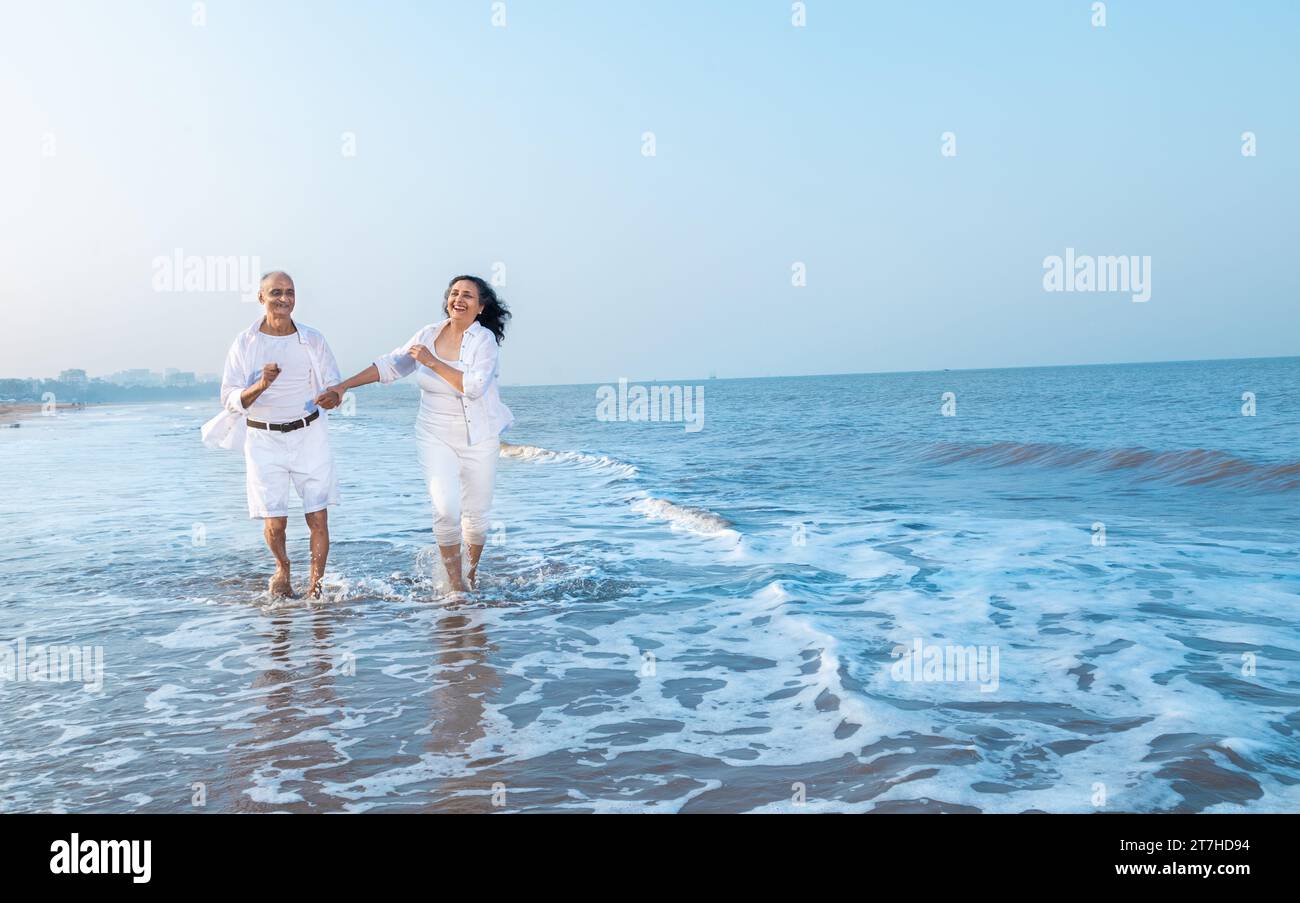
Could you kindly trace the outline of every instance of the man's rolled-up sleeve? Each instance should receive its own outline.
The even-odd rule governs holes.
[[[223,407],[233,413],[243,415],[246,411],[241,400],[242,393],[251,383],[244,368],[240,346],[240,339],[236,339],[229,350],[224,367],[220,392]]]
[[[324,388],[332,387],[343,381],[336,358],[329,345],[322,335],[320,353],[322,376],[325,382]]]

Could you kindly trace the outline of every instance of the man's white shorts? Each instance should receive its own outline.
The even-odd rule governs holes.
[[[247,428],[245,448],[247,495],[251,518],[283,517],[288,515],[290,483],[302,501],[304,515],[339,503],[338,482],[325,418],[322,416],[308,426],[286,433],[253,428]]]

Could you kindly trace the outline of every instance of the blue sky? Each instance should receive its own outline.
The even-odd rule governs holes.
[[[0,16],[0,197],[0,376],[41,376],[79,365],[96,374],[133,366],[217,371],[228,343],[254,312],[233,293],[152,291],[152,260],[173,253],[254,256],[297,277],[300,319],[324,330],[349,373],[434,319],[447,277],[506,264],[503,294],[517,315],[502,355],[506,383],[579,382],[1060,364],[1297,354],[1300,284],[1292,252],[1300,190],[1300,123],[1295,114],[1300,3],[1107,2],[1107,27],[1092,27],[1090,1],[874,3],[807,0],[807,27],[792,28],[787,0],[703,3],[506,1],[506,28],[492,27],[492,2],[207,2],[202,27],[195,27],[192,2],[4,2]],[[1135,305],[1126,294],[1053,294],[1042,290],[1043,260],[1072,246],[1079,254],[1151,256],[1152,300]],[[1259,155],[1242,157],[1240,134],[1255,132]],[[940,155],[942,132],[956,133],[956,157]],[[807,286],[790,285],[795,261],[807,264]],[[656,156],[642,156],[643,132],[655,132]],[[343,132],[356,135],[356,156],[341,153]]]

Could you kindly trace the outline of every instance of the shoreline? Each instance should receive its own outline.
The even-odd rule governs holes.
[[[44,405],[40,403],[0,403],[0,426],[5,427],[19,426],[23,420],[42,416]],[[84,403],[60,403],[56,405],[58,411],[67,411],[84,410],[86,406]]]

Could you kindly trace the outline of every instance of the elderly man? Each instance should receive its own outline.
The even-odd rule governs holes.
[[[277,564],[269,586],[272,596],[294,597],[286,548],[286,532],[290,484],[301,499],[310,535],[311,564],[307,596],[318,598],[329,549],[328,506],[339,503],[338,484],[325,416],[314,401],[319,394],[321,407],[334,408],[340,400],[327,390],[342,380],[334,356],[321,333],[292,319],[296,301],[294,283],[286,273],[275,271],[262,277],[257,300],[263,311],[256,322],[236,338],[227,355],[220,392],[225,411],[203,426],[203,440],[208,446],[244,450],[249,517],[263,519],[264,538]]]

